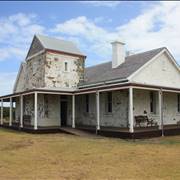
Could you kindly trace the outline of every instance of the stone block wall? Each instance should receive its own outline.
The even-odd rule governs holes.
[[[46,53],[45,68],[45,87],[73,88],[76,88],[79,82],[83,80],[84,78],[84,62],[83,58],[79,57],[66,55],[53,53],[48,52]],[[67,63],[67,70],[65,70],[65,63]]]

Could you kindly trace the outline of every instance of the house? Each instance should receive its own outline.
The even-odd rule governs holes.
[[[142,137],[155,135],[155,136],[167,134],[178,134],[180,130],[180,70],[179,66],[167,48],[164,47],[136,54],[127,55],[125,51],[125,44],[118,41],[112,42],[112,61],[85,68],[86,57],[76,46],[73,42],[66,41],[40,35],[35,35],[32,42],[24,62],[21,64],[14,87],[13,93],[0,97],[1,101],[1,126],[18,127],[22,129],[30,129],[34,131],[60,129],[63,127],[69,127],[92,131],[109,136],[130,137]],[[8,119],[3,116],[3,102],[9,102],[10,106]]]

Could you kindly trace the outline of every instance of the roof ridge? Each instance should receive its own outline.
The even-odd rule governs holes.
[[[111,63],[113,61],[109,61],[101,63],[94,65],[84,68],[87,69],[91,68],[105,64]]]
[[[142,54],[150,52],[157,50],[164,49],[166,49],[166,47],[158,47],[160,48],[155,48],[147,51],[141,52],[127,56],[125,57],[128,57]]]
[[[72,43],[75,45],[76,45],[73,41],[62,39],[52,36],[45,35],[39,34],[35,34],[36,37],[41,36],[46,38],[53,39],[58,41],[62,41]]]
[[[151,52],[153,51],[162,49],[162,50],[167,47],[158,47],[160,48],[155,48],[150,50],[138,53],[127,56],[125,58],[127,57],[134,56],[146,53]],[[105,64],[112,62],[113,61],[106,61],[108,62],[101,63],[84,68],[87,69],[99,66]],[[118,68],[118,67],[117,66],[117,68]]]

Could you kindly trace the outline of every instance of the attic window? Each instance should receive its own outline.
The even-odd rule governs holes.
[[[67,71],[68,71],[68,63],[66,61],[64,64],[64,70]]]

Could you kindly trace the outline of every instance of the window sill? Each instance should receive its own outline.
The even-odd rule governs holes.
[[[109,116],[109,117],[113,116],[113,113],[104,113],[104,116]]]

